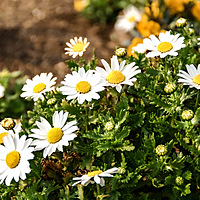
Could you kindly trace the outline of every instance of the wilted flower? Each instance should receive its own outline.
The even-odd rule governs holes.
[[[194,115],[194,114],[192,110],[185,110],[183,111],[181,117],[182,115],[182,119],[186,120],[190,120]]]
[[[158,145],[156,148],[156,153],[159,155],[165,155],[167,152],[167,147],[164,145]]]
[[[76,185],[80,183],[81,183],[81,185],[87,186],[90,182],[92,183],[97,182],[95,183],[102,185],[100,186],[105,186],[105,181],[103,177],[113,177],[112,173],[116,173],[118,172],[118,168],[115,167],[110,169],[104,172],[101,170],[96,171],[88,172],[88,174],[84,175],[81,177],[77,177],[73,178],[73,180],[77,180],[77,182],[75,182],[72,186]],[[94,181],[93,181],[90,179],[94,178]]]

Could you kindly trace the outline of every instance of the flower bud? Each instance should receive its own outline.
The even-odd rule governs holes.
[[[2,127],[6,130],[10,130],[14,128],[16,124],[14,120],[11,118],[4,118],[1,122]]]
[[[188,31],[190,35],[194,34],[194,29],[192,28],[188,28]]]
[[[49,100],[48,98],[47,104],[50,105],[54,105],[56,103],[57,99],[55,98],[50,98]]]
[[[181,118],[182,116],[182,119],[186,120],[190,120],[194,115],[194,114],[192,110],[184,110],[182,113]]]
[[[127,50],[124,48],[119,48],[115,50],[115,55],[120,56],[125,56],[127,54]]]
[[[182,185],[183,183],[183,178],[179,176],[177,176],[175,180],[176,184],[178,185]]]
[[[187,20],[184,18],[179,18],[176,22],[176,26],[178,27],[182,27],[187,25]]]
[[[173,83],[167,83],[164,88],[164,90],[166,93],[170,93],[174,91],[176,87],[177,86]]]
[[[167,147],[164,145],[158,145],[156,148],[156,153],[159,155],[165,155],[167,152]]]
[[[113,126],[112,122],[107,122],[105,125],[105,129],[108,131],[112,130],[114,126]]]

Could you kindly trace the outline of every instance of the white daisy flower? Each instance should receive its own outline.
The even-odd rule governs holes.
[[[135,51],[139,53],[145,53],[147,49],[146,50],[146,46],[142,43],[139,44],[135,47],[132,48],[132,53],[136,52]]]
[[[69,100],[77,98],[79,104],[82,104],[85,100],[89,102],[93,99],[97,99],[96,100],[100,98],[100,95],[96,92],[99,92],[105,89],[103,86],[105,85],[105,84],[98,75],[94,74],[94,70],[87,70],[89,71],[85,72],[84,68],[80,68],[79,67],[78,72],[74,71],[72,72],[72,76],[71,74],[67,74],[65,77],[64,81],[60,82],[65,86],[60,87],[60,91],[61,91],[63,95],[67,95],[66,99]]]
[[[200,41],[200,39],[200,38],[197,38],[198,41]],[[199,45],[200,45],[200,42],[198,43],[196,44]]]
[[[91,42],[87,42],[87,37],[86,39],[85,37],[83,41],[82,37],[76,38],[78,37],[74,37],[74,39],[70,39],[70,44],[68,41],[66,44],[68,47],[64,49],[68,52],[65,52],[65,54],[69,54],[70,57],[71,55],[74,59],[76,56],[82,56],[83,54],[86,50],[90,43]]]
[[[27,179],[26,178],[26,174],[31,172],[29,171],[31,171],[29,162],[27,161],[34,158],[34,153],[33,155],[34,148],[33,147],[29,147],[32,141],[32,139],[27,139],[26,141],[26,137],[24,134],[20,139],[18,133],[15,133],[13,137],[9,134],[3,138],[3,140],[4,146],[0,144],[0,185],[5,179],[5,183],[8,187],[9,186],[13,178],[17,182],[18,182],[20,177],[23,180]]]
[[[123,15],[119,15],[115,24],[114,27],[117,30],[124,30],[122,31],[127,32],[132,31],[138,21],[140,21],[141,17],[141,13],[142,14],[136,7],[132,6],[124,10],[124,14]]]
[[[1,99],[4,95],[5,89],[5,87],[0,84],[0,97]]]
[[[127,65],[125,65],[126,60],[122,61],[119,65],[119,62],[117,58],[117,56],[113,55],[111,59],[111,68],[109,65],[103,58],[101,61],[105,68],[105,71],[104,69],[100,67],[96,67],[96,73],[100,75],[102,79],[106,81],[106,85],[108,86],[115,87],[118,92],[121,92],[122,86],[122,85],[126,84],[127,85],[133,85],[133,81],[134,82],[137,80],[134,76],[142,71],[139,68],[138,70],[138,66],[134,66],[135,64],[135,62],[133,62]]]
[[[13,137],[15,133],[19,133],[21,129],[21,123],[19,123],[12,129],[14,130],[7,130],[2,127],[2,125],[0,125],[0,144],[4,143],[3,142],[3,138],[8,135],[11,135]]]
[[[63,151],[63,146],[67,146],[69,145],[69,141],[72,141],[76,136],[75,132],[74,134],[73,132],[79,129],[78,128],[77,126],[73,126],[77,123],[75,120],[70,122],[66,123],[68,116],[68,112],[63,113],[63,111],[58,112],[57,110],[53,115],[52,120],[53,128],[50,124],[45,118],[41,117],[40,118],[40,122],[36,121],[36,126],[37,124],[38,129],[31,129],[31,132],[35,133],[34,134],[30,134],[30,137],[37,138],[31,144],[36,146],[35,149],[36,151],[44,149],[43,154],[44,159],[47,155],[49,156],[58,149],[59,151]]]
[[[74,186],[80,183],[82,183],[80,184],[86,186],[90,183],[92,183],[96,182],[96,183],[101,185],[102,187],[105,186],[105,181],[103,177],[113,177],[112,173],[116,173],[118,172],[118,168],[115,167],[110,169],[104,172],[100,170],[96,171],[88,172],[89,173],[80,177],[75,177],[72,179],[78,181],[76,182],[71,186]],[[93,178],[94,178],[94,181],[90,180]]]
[[[180,77],[182,77],[178,79],[178,82],[182,82],[184,86],[185,85],[189,85],[190,88],[195,87],[196,89],[200,89],[200,65],[199,63],[197,70],[196,67],[192,64],[190,65],[186,65],[186,66],[188,73],[182,70],[178,71],[181,72],[176,75]]]
[[[39,99],[45,100],[43,94],[48,91],[50,91],[54,89],[54,86],[52,86],[56,84],[55,80],[56,82],[57,77],[54,77],[52,80],[53,75],[52,73],[46,74],[48,73],[41,73],[40,75],[36,75],[32,80],[28,79],[26,80],[26,84],[24,85],[22,89],[23,93],[22,92],[21,97],[25,97],[27,100],[27,98],[31,98],[35,101],[37,101]]]
[[[181,34],[171,35],[169,30],[167,32],[159,34],[158,38],[154,35],[150,35],[149,38],[151,39],[146,38],[143,40],[143,44],[144,44],[147,50],[152,51],[146,54],[147,57],[154,57],[159,56],[162,58],[166,57],[167,55],[176,56],[179,54],[175,51],[177,51],[186,46],[183,42],[184,42],[184,37],[179,37],[180,35]]]

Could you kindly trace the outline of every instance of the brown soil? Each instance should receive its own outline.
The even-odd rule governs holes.
[[[62,80],[68,71],[65,61],[72,58],[64,54],[65,43],[75,36],[87,37],[91,44],[85,54],[85,58],[91,59],[95,48],[99,60],[103,58],[108,61],[110,61],[110,57],[114,54],[114,50],[117,44],[110,40],[110,35],[113,29],[113,25],[105,25],[97,23],[92,23],[86,19],[73,9],[73,0],[0,0],[0,70],[6,68],[11,71],[19,70],[31,78],[37,74],[44,72],[53,72],[54,76],[58,76],[58,81]]]

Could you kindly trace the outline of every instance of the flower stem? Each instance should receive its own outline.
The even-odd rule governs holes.
[[[96,184],[97,192],[96,200],[98,200],[100,195],[100,188],[98,184]]]
[[[198,105],[199,97],[199,91],[198,89],[197,94],[195,106],[195,112],[196,110]]]

